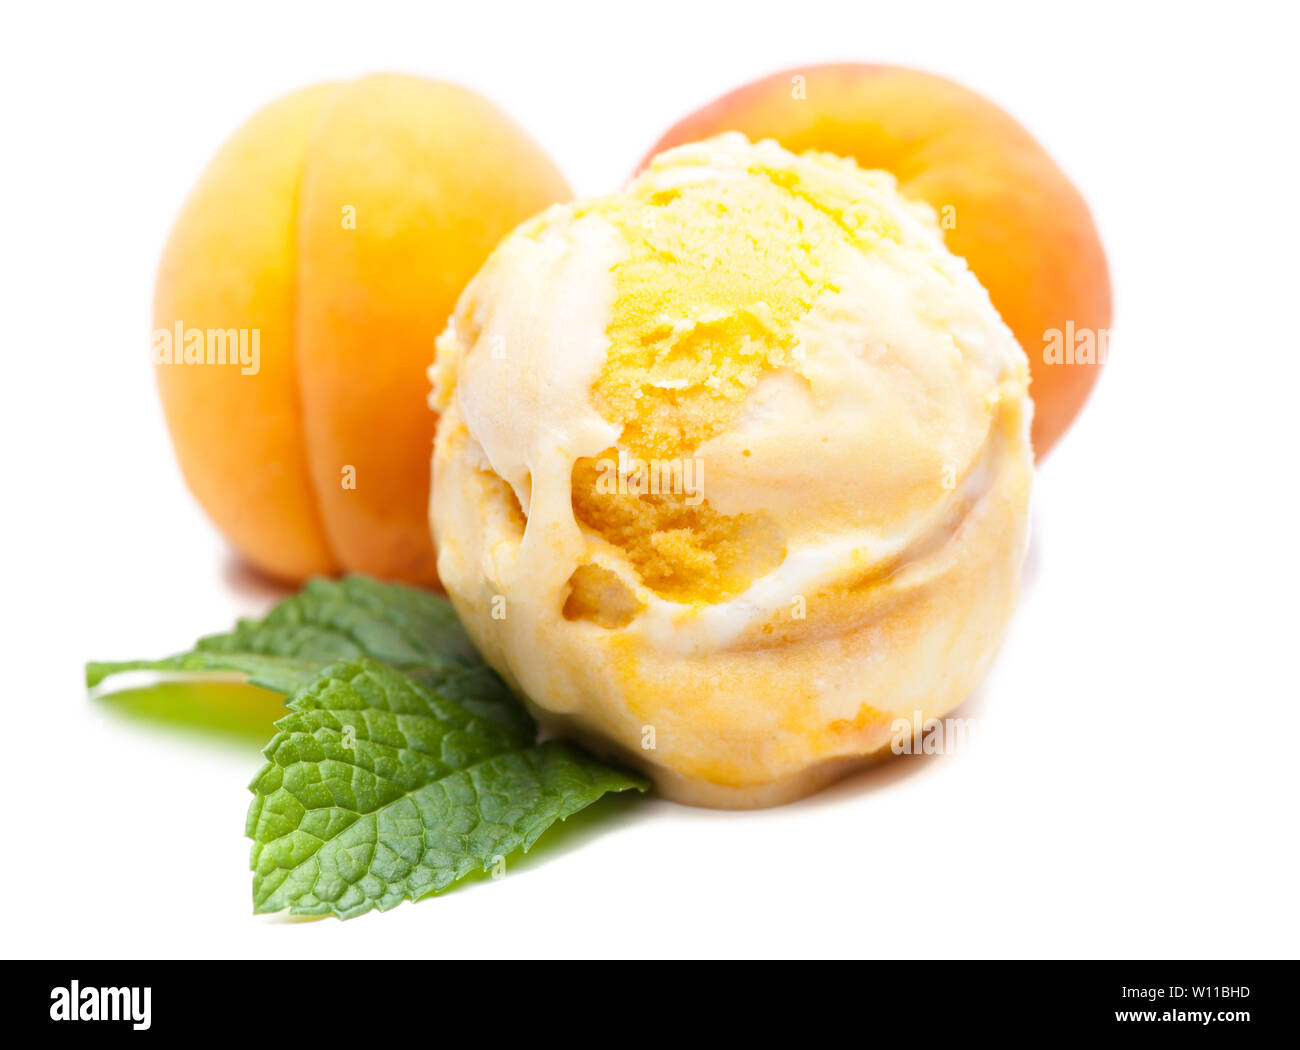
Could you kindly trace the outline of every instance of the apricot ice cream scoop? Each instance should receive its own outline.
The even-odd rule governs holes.
[[[465,291],[438,345],[433,404],[440,413],[431,510],[440,577],[483,656],[527,699],[545,726],[644,768],[667,796],[695,804],[738,807],[771,805],[806,794],[890,745],[896,720],[942,716],[969,695],[992,659],[1017,596],[1032,475],[1027,359],[965,263],[946,249],[932,211],[900,197],[892,177],[826,154],[795,154],[734,133],[667,151],[619,195],[553,207],[507,236]]]

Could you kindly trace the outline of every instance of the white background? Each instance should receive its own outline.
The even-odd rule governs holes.
[[[1297,74],[1285,4],[1230,4],[1216,20],[1167,4],[813,3],[416,4],[399,8],[370,0],[352,6],[244,4],[6,8],[0,40],[3,111],[3,553],[3,833],[0,837],[1,952],[16,956],[489,956],[506,955],[1237,956],[1297,954],[1297,380]],[[1039,473],[1024,599],[992,675],[961,714],[979,721],[964,755],[899,761],[785,809],[745,814],[691,810],[656,800],[619,810],[493,881],[346,923],[254,918],[242,829],[257,750],[209,745],[107,716],[81,685],[84,659],[160,655],[269,605],[273,592],[238,568],[183,488],[163,425],[146,354],[154,269],[169,225],[193,181],[222,140],[264,101],[307,82],[390,69],[450,79],[481,89],[545,145],[581,194],[615,189],[668,124],[725,90],[774,70],[834,58],[915,64],[963,81],[1008,108],[1038,135],[1091,201],[1109,253],[1118,304],[1111,360],[1084,415]]]

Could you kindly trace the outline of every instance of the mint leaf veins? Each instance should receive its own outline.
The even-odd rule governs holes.
[[[277,604],[265,618],[241,620],[231,632],[203,637],[192,650],[160,659],[86,665],[87,684],[93,688],[112,675],[135,669],[199,675],[232,671],[287,697],[288,712],[265,751],[267,763],[250,786],[254,796],[245,827],[252,844],[255,911],[350,917],[435,893],[474,871],[484,871],[515,850],[527,851],[545,830],[611,792],[648,789],[648,782],[561,742],[537,743],[535,722],[496,674],[481,661],[446,599],[412,588],[355,576],[339,581],[313,580],[297,595]]]
[[[266,749],[267,764],[254,780],[246,833],[252,838],[255,911],[350,917],[429,895],[474,871],[485,871],[517,848],[527,851],[545,830],[610,792],[647,788],[645,781],[599,762],[562,742],[536,743],[471,713],[444,693],[374,661],[366,659],[335,664],[287,702],[291,713],[276,724],[279,731]]]

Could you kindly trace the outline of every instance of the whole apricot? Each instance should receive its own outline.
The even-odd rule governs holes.
[[[883,65],[844,63],[788,70],[742,86],[681,120],[658,141],[640,166],[667,148],[734,129],[754,140],[769,138],[796,152],[819,150],[853,158],[862,166],[892,172],[904,196],[927,203],[936,210],[949,250],[965,258],[1029,357],[1035,410],[1031,436],[1039,458],[1061,437],[1082,407],[1105,359],[1111,319],[1111,289],[1105,255],[1089,209],[1072,183],[1040,145],[1014,118],[985,98],[945,78],[912,69]]]
[[[285,581],[350,570],[429,586],[438,583],[427,515],[435,415],[429,411],[427,370],[439,333],[463,287],[505,232],[545,206],[571,197],[565,180],[544,153],[494,105],[460,86],[406,76],[378,75],[351,82],[316,85],[275,100],[243,125],[211,161],[174,225],[162,257],[154,305],[153,359],[166,419],[185,479],[207,514],[250,564]]]

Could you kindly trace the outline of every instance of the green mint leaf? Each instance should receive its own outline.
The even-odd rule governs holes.
[[[342,580],[314,579],[298,594],[277,604],[264,619],[242,619],[232,631],[200,638],[193,651],[157,660],[86,664],[87,685],[93,689],[111,675],[132,670],[207,672],[238,671],[264,678],[256,683],[285,693],[299,687],[323,667],[340,660],[368,657],[409,671],[419,677],[433,677],[450,670],[481,663],[449,602],[435,595],[403,585],[384,583],[355,575]],[[233,657],[233,663],[224,663],[221,657]]]
[[[648,789],[648,782],[608,766],[563,743],[535,744],[536,725],[499,677],[479,659],[448,602],[423,591],[352,576],[342,581],[317,580],[258,620],[241,620],[232,631],[200,639],[192,651],[157,660],[87,664],[86,677],[92,688],[122,671],[147,670],[207,676],[232,673],[287,697],[288,715],[275,722],[277,733],[266,749],[268,763],[251,786],[255,796],[248,816],[256,911],[349,917],[427,895],[520,849],[527,850],[546,829],[610,792]],[[126,697],[125,711],[209,729],[246,731],[251,718],[227,709],[229,697],[195,698],[193,681],[184,688],[154,687]]]
[[[363,576],[350,576],[340,580],[312,579],[299,594],[277,604],[263,620],[241,620],[232,632],[202,638],[195,649],[210,652],[248,652],[280,657],[289,656],[328,662],[366,657],[400,668],[439,668],[480,663],[479,657],[447,599],[405,585],[384,583]]]
[[[204,637],[192,651],[160,659],[86,664],[86,684],[92,689],[114,674],[136,670],[201,674],[234,673],[246,676],[251,683],[288,696],[311,684],[326,667],[340,660],[370,658],[396,667],[462,705],[472,715],[497,724],[514,738],[534,739],[536,724],[496,674],[482,663],[447,600],[415,588],[354,576],[340,580],[314,579],[298,594],[277,604],[262,620],[242,619],[231,632]]]
[[[92,662],[86,664],[87,687],[94,688],[113,675],[133,670],[203,674],[232,673],[245,676],[251,684],[287,695],[307,685],[317,677],[324,664],[319,660],[269,656],[252,653],[195,651],[158,659],[108,663]]]
[[[607,766],[563,743],[532,744],[532,738],[470,711],[478,683],[470,671],[446,679],[441,690],[367,658],[336,664],[288,700],[289,711],[265,752],[269,762],[250,785],[254,794],[246,829],[252,840],[255,911],[350,917],[431,894],[474,871],[485,871],[515,849],[528,850],[547,827],[585,807],[608,792],[648,788],[646,781]]]
[[[154,660],[86,664],[87,687],[95,688],[112,675],[135,670],[200,674],[237,673],[257,685],[288,696],[311,683],[323,669],[338,661],[366,657],[392,666],[454,697],[475,715],[497,722],[512,733],[536,735],[533,720],[500,679],[482,663],[447,599],[404,585],[383,583],[357,575],[338,580],[314,579],[300,593],[277,604],[263,620],[242,619],[231,632],[202,637],[192,651]]]
[[[247,677],[249,683],[288,697],[314,683],[330,665],[320,661],[286,657],[272,657],[249,653],[215,653],[196,651],[157,660],[104,665],[91,663],[87,665],[87,680],[92,687],[109,675],[129,670],[189,673],[236,673]],[[494,724],[513,739],[530,742],[536,737],[536,726],[531,717],[496,673],[485,665],[466,667],[451,665],[446,668],[422,666],[402,672],[459,706],[466,714]],[[203,711],[195,710],[193,719],[183,711],[172,711],[166,720],[173,722],[202,722]]]

